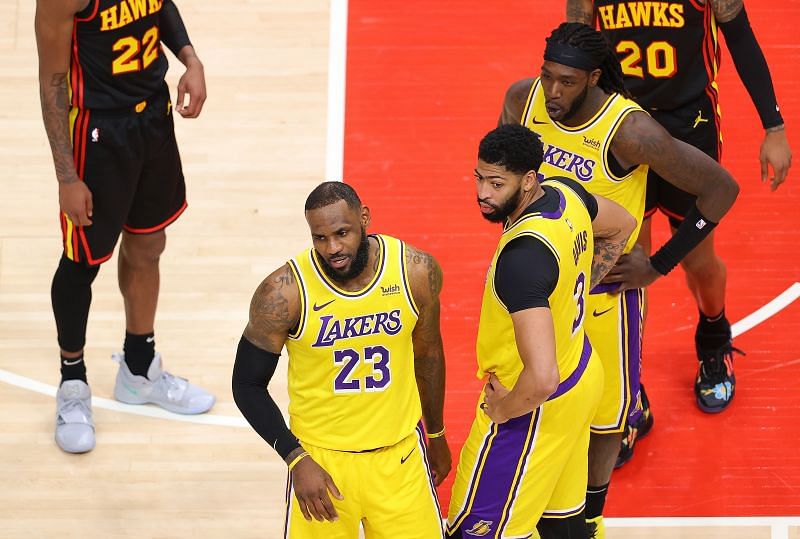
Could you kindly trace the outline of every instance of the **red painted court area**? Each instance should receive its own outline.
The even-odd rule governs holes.
[[[446,422],[455,460],[467,432],[481,383],[475,379],[474,345],[484,276],[500,230],[481,219],[475,201],[472,173],[479,139],[496,124],[505,89],[513,80],[538,74],[545,37],[564,18],[562,1],[426,2],[413,0],[349,1],[345,158],[345,181],[353,184],[373,211],[373,230],[396,235],[436,255],[444,270],[443,325],[448,368]],[[736,359],[737,397],[730,409],[718,416],[703,415],[695,406],[692,385],[696,370],[693,339],[696,311],[679,269],[652,287],[649,319],[645,333],[643,377],[653,406],[656,427],[637,447],[635,459],[614,475],[607,510],[608,516],[700,516],[791,515],[800,513],[800,345],[800,301],[735,340],[748,356]],[[737,204],[717,232],[718,248],[728,266],[727,314],[733,323],[757,309],[800,279],[799,231],[800,169],[796,164],[786,184],[775,194],[759,182],[758,151],[764,132],[724,46],[720,81],[724,139],[723,162],[743,187]],[[800,3],[747,0],[748,14],[769,62],[793,149],[800,153],[797,53]],[[658,216],[654,243],[659,246],[666,237],[666,220]],[[446,508],[452,475],[440,493]]]

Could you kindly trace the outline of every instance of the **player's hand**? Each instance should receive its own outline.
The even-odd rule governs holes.
[[[451,453],[444,435],[439,437],[428,440],[428,446],[427,451],[435,486],[439,486],[444,480],[450,472],[452,465]]]
[[[484,387],[484,401],[480,406],[495,424],[503,424],[511,418],[507,415],[502,412],[502,402],[505,397],[510,391],[501,384],[495,374],[491,373],[487,382]]]
[[[644,248],[637,244],[630,253],[620,256],[616,264],[604,278],[602,283],[619,283],[620,287],[615,293],[624,291],[629,289],[644,288],[651,284],[662,275],[652,267],[649,256],[645,252]]]
[[[791,165],[791,151],[786,134],[785,129],[766,133],[760,149],[761,179],[763,183],[767,181],[769,174],[768,166],[772,166],[774,175],[771,179],[771,191],[775,191],[785,180]]]
[[[177,100],[175,109],[183,118],[197,118],[201,111],[207,96],[203,65],[197,57],[193,55],[186,60],[186,70],[184,74],[180,79],[177,87],[178,91]],[[189,100],[188,105],[183,104],[188,94]]]
[[[59,183],[59,205],[61,210],[75,226],[89,226],[93,223],[91,219],[93,211],[92,193],[83,181],[78,180],[70,183]]]
[[[330,475],[309,456],[305,456],[297,463],[291,472],[294,491],[299,504],[300,509],[306,520],[311,521],[312,517],[319,521],[327,520],[332,521],[338,520],[338,515],[329,496],[329,492],[338,500],[344,499]]]

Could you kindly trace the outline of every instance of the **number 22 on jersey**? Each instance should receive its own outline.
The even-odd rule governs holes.
[[[112,74],[117,75],[147,69],[158,57],[160,50],[159,28],[154,26],[145,32],[141,40],[132,36],[128,36],[118,39],[112,47],[112,50],[121,53],[115,59],[112,64]],[[143,47],[144,53],[139,57]]]

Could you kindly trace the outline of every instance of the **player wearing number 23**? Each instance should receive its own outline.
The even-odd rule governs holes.
[[[311,191],[304,209],[314,245],[266,278],[253,296],[248,324],[238,348],[233,377],[234,400],[253,427],[289,465],[285,538],[357,539],[361,525],[367,537],[396,537],[426,539],[444,535],[435,488],[449,473],[451,462],[442,420],[444,393],[444,357],[439,325],[439,296],[442,280],[439,264],[429,255],[387,235],[367,235],[370,213],[351,186],[338,182],[326,182]],[[287,348],[290,431],[266,389],[284,344]],[[423,417],[428,436],[419,421]]]

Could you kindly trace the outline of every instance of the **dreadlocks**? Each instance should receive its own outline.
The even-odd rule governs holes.
[[[625,87],[621,66],[615,53],[600,32],[583,23],[570,22],[561,24],[546,40],[548,44],[563,44],[575,47],[591,56],[602,71],[597,85],[607,93],[618,93],[627,98],[633,98]]]

